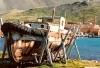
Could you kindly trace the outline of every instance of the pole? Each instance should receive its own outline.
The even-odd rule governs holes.
[[[55,12],[55,8],[54,7],[52,14],[52,22],[54,23]]]

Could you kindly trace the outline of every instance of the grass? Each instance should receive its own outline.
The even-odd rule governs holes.
[[[34,11],[35,10],[31,10],[25,11],[26,10],[21,10],[13,9],[15,10],[11,10],[6,13],[2,15],[0,15],[0,18],[3,18],[3,20],[8,21],[10,21],[16,23],[19,21],[17,20],[23,21],[27,21],[25,20],[32,21],[36,21],[37,17],[46,16],[48,14],[43,13],[43,10],[41,8],[40,10],[38,9]]]
[[[46,65],[35,67],[36,68],[80,68],[91,67],[92,68],[93,67],[100,68],[100,62],[98,62],[86,60],[73,59],[69,59],[69,61],[68,59],[66,64],[62,64],[61,62],[53,63],[53,66],[50,67]]]
[[[5,58],[9,57],[8,56],[8,52],[6,50],[5,54]],[[0,51],[0,59],[2,57],[3,51]]]
[[[87,60],[73,59],[69,59],[66,61],[68,63],[64,64],[59,61],[60,62],[53,62],[53,66],[49,66],[45,65],[34,67],[27,67],[30,68],[80,68],[91,67],[92,68],[92,67],[96,68],[100,68],[100,61],[93,61]],[[2,51],[0,51],[0,59],[2,56]],[[6,53],[5,58],[9,57],[8,56],[6,51]]]

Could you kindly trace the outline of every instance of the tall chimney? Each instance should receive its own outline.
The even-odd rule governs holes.
[[[55,12],[55,8],[54,7],[52,14],[52,22],[54,23]]]

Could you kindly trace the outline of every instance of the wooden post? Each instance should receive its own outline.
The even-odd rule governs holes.
[[[39,65],[41,63],[44,51],[45,45],[45,38],[43,38],[43,40],[41,44],[41,52],[39,60]]]
[[[50,65],[52,65],[52,61],[50,52],[47,41],[49,32],[50,31],[50,27],[48,27],[48,31],[46,35],[46,37],[44,37],[42,44],[41,43],[42,47],[41,54],[39,59],[39,63],[41,63],[44,51],[45,47],[46,49],[47,54],[49,61]]]
[[[63,46],[64,56],[64,63],[66,63],[66,57],[67,59],[66,52],[66,48],[67,47]]]
[[[72,51],[73,47],[75,47],[77,54],[79,59],[81,59],[78,48],[77,47],[76,42],[75,41],[77,40],[74,40],[72,46],[71,44],[70,48],[67,58],[68,59]]]
[[[11,55],[11,53],[10,44],[8,43],[12,42],[8,39],[10,38],[9,31],[6,37],[5,35],[5,43],[3,51],[2,60],[3,63],[4,59],[4,58],[6,50],[7,49],[9,60],[10,62],[12,58]]]
[[[68,59],[71,53],[74,46],[74,44],[73,44],[75,40],[74,38],[72,44],[70,44],[70,47],[69,52],[67,58]]]
[[[11,42],[12,42],[11,38],[11,34],[12,33],[8,32],[7,37],[7,50],[9,58],[9,61],[12,61],[12,57],[11,48]]]
[[[75,46],[78,56],[79,59],[81,59],[80,54],[78,48],[76,44],[76,41],[75,44],[74,42]]]
[[[74,46],[76,47],[77,52],[79,59],[81,59],[80,56],[77,46],[75,40],[76,42],[77,36],[76,38],[76,33],[78,33],[82,25],[81,23],[80,26],[76,28],[73,36],[70,41],[71,41],[69,47],[68,48],[70,47],[69,52],[67,58],[68,59],[71,53]],[[68,52],[68,49],[67,50],[66,52]]]
[[[55,56],[54,61],[55,61],[61,49],[65,50],[63,48],[64,45],[64,42],[65,42],[66,38],[68,38],[68,35],[72,28],[71,26],[67,33],[66,33],[65,38],[61,42],[59,46],[60,46],[57,53],[57,55]],[[66,53],[63,53],[66,54]],[[64,52],[65,52],[65,51]],[[66,58],[66,57],[65,58]]]

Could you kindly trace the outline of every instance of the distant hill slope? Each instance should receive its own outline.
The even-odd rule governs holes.
[[[25,10],[32,9],[40,7],[54,6],[57,6],[63,4],[67,4],[80,1],[85,1],[83,0],[0,0],[0,12],[6,12],[7,10],[18,9]]]

